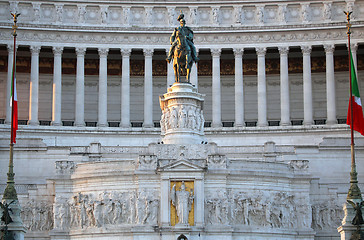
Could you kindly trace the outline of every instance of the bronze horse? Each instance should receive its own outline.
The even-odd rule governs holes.
[[[177,30],[176,36],[177,44],[174,50],[173,57],[173,65],[175,77],[175,82],[190,82],[190,74],[193,63],[193,61],[191,56],[191,52],[190,48],[187,43],[185,36],[178,31]],[[181,76],[185,76],[184,75],[186,76],[186,81],[182,80]]]

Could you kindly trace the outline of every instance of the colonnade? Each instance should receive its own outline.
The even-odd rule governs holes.
[[[257,88],[258,116],[257,127],[268,126],[267,107],[266,68],[265,66],[267,47],[256,47],[257,59]],[[281,113],[280,126],[286,126],[291,124],[290,113],[289,79],[288,68],[288,60],[289,46],[278,46],[280,57],[280,103]],[[313,113],[313,101],[311,71],[311,45],[300,46],[303,54],[303,110],[304,114],[303,125],[310,125],[314,124]],[[85,126],[84,112],[85,100],[85,61],[86,47],[75,47],[77,59],[75,110],[75,126]],[[126,128],[131,126],[130,117],[130,58],[132,49],[123,47],[120,51],[122,59],[121,98],[121,108],[120,127]],[[38,125],[39,85],[39,55],[41,46],[30,46],[31,58],[29,113],[28,125]],[[53,91],[52,96],[52,120],[51,125],[58,126],[62,124],[61,107],[62,79],[62,59],[63,47],[56,46],[52,48],[54,56]],[[337,124],[336,114],[335,93],[334,56],[335,44],[326,44],[324,48],[326,56],[326,71],[327,115],[326,124]],[[233,48],[235,59],[235,127],[241,127],[245,125],[244,116],[244,101],[243,88],[244,84],[243,68],[244,48]],[[221,127],[221,91],[220,66],[221,48],[211,48],[212,64],[212,127]],[[144,118],[143,127],[148,128],[153,127],[153,89],[152,60],[154,48],[143,49],[145,64],[144,87]],[[102,127],[108,126],[107,111],[107,64],[108,48],[99,48],[99,77],[98,108],[98,119],[97,126]],[[5,123],[10,123],[11,112],[9,108],[11,79],[11,71],[14,51],[13,46],[8,45],[8,50],[7,105]],[[167,87],[174,83],[173,63],[167,65]],[[191,84],[198,86],[197,69],[195,64],[191,74]],[[351,48],[355,65],[356,59],[357,44],[353,44]]]

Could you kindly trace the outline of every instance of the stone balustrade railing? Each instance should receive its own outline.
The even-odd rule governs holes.
[[[139,1],[130,3],[130,5],[108,1],[106,5],[102,1],[98,2],[79,1],[75,2],[65,1],[0,1],[0,25],[12,24],[9,11],[22,13],[18,23],[33,25],[42,28],[50,28],[54,26],[60,26],[66,28],[72,27],[76,29],[81,28],[102,28],[113,27],[134,29],[145,28],[152,28],[161,29],[178,24],[177,17],[181,11],[185,14],[186,23],[191,26],[204,28],[208,27],[215,28],[233,27],[238,28],[262,28],[275,26],[281,29],[288,25],[297,27],[311,25],[345,22],[343,11],[353,11],[352,20],[357,21],[364,20],[364,1],[346,1],[342,0],[334,1],[277,1],[257,3],[255,2],[227,2],[223,1],[195,2],[163,2],[163,4]]]

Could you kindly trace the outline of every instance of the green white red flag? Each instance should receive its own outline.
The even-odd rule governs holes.
[[[13,74],[14,78],[13,80],[13,84],[14,90],[12,87],[11,92],[11,97],[10,102],[12,109],[12,117],[11,136],[11,143],[16,143],[16,132],[18,129],[18,112],[17,99],[16,82],[15,73]],[[14,96],[14,100],[13,102],[13,98]]]
[[[351,76],[352,92],[352,96],[350,96],[348,112],[347,119],[347,125],[350,125],[351,128],[356,131],[360,133],[364,136],[364,121],[362,105],[360,97],[359,91],[356,74],[354,65],[351,52],[350,53],[350,60]],[[353,125],[355,126],[351,126],[351,117],[352,115],[353,117]],[[352,109],[353,113],[351,116],[351,102],[352,102]]]

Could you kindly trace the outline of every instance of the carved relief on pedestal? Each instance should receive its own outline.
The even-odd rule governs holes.
[[[204,123],[203,112],[200,107],[192,105],[182,105],[177,106],[165,107],[162,111],[162,115],[160,123],[161,127],[162,134],[175,129],[186,129],[203,133],[203,125]]]

